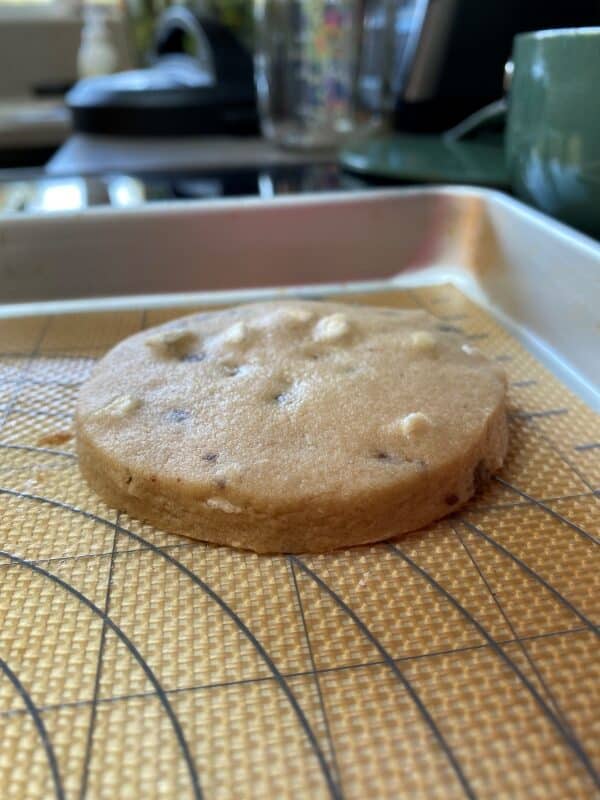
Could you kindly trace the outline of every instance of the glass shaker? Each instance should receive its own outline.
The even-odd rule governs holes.
[[[281,146],[300,148],[329,148],[340,144],[351,135],[374,131],[379,128],[390,107],[391,99],[388,78],[393,32],[390,22],[394,0],[255,0],[256,41],[255,72],[259,109],[263,133]]]

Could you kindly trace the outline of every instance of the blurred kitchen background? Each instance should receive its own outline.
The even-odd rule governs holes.
[[[492,186],[509,190],[502,150],[502,105],[511,71],[506,69],[515,33],[531,30],[600,24],[600,0],[255,0],[198,0],[171,4],[165,0],[108,0],[85,4],[71,0],[0,0],[0,214],[69,211],[96,206],[129,207],[160,201],[252,196],[268,198],[291,193],[450,182]],[[443,136],[470,115],[495,102],[488,120],[467,136]]]

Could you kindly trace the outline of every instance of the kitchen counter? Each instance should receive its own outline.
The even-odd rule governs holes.
[[[56,99],[11,98],[0,100],[0,150],[22,150],[30,148],[51,147],[57,147],[65,141],[71,132],[71,126],[69,114],[63,102]]]

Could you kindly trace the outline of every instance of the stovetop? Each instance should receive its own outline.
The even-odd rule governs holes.
[[[192,170],[163,173],[140,173],[116,172],[94,175],[50,176],[43,169],[0,171],[0,215],[10,213],[46,213],[82,210],[95,207],[130,208],[162,201],[182,201],[255,196],[263,198],[323,191],[345,191],[372,188],[376,185],[341,170],[334,162]]]

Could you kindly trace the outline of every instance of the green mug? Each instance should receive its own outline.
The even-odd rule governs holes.
[[[600,238],[600,27],[542,31],[520,34],[515,39],[513,50],[513,68],[509,91],[506,136],[506,156],[511,184],[516,194],[530,204],[588,233]]]

